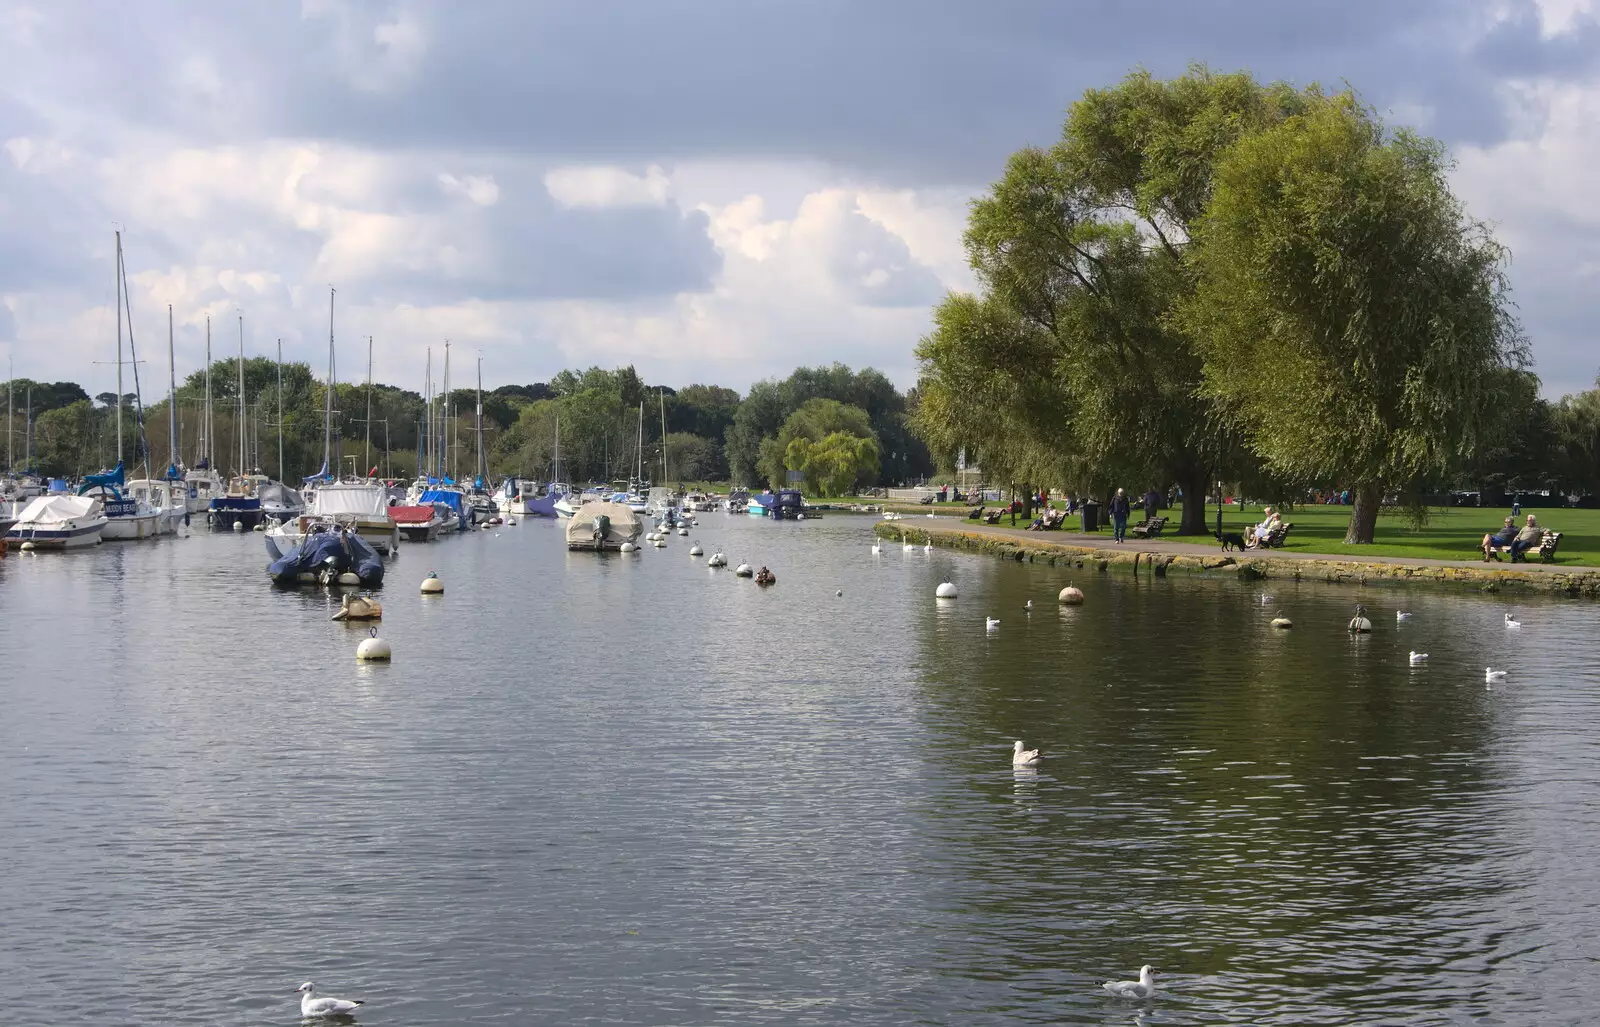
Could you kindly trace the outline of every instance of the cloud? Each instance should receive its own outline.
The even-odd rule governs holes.
[[[659,166],[651,165],[643,175],[635,175],[621,168],[604,166],[584,167],[571,166],[555,168],[545,174],[544,185],[550,196],[563,207],[663,206],[668,200],[669,180]]]
[[[440,173],[438,177],[442,189],[449,195],[462,195],[478,206],[493,206],[499,198],[499,189],[492,175],[476,176],[470,175],[459,177],[449,173]]]

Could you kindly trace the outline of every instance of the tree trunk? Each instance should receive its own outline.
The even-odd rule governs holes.
[[[1183,535],[1208,535],[1212,529],[1207,522],[1207,478],[1205,472],[1194,472],[1178,480],[1183,492],[1181,524],[1176,534]]]
[[[1381,501],[1382,489],[1379,484],[1360,484],[1353,491],[1354,503],[1344,543],[1349,544],[1371,544],[1374,539],[1375,527]]]

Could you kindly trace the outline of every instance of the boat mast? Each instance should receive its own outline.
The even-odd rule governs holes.
[[[8,355],[8,396],[7,419],[7,464],[8,474],[14,476],[15,472],[14,465],[14,362]]]
[[[639,405],[638,430],[638,435],[636,451],[636,472],[634,486],[636,488],[641,487],[643,480],[642,476],[643,458],[642,442],[643,420],[643,409],[644,403],[642,399]]]
[[[117,390],[115,402],[116,412],[117,461],[119,465],[123,462],[122,391],[123,389],[122,366],[122,330],[123,326],[122,289],[123,278],[122,269],[123,260],[120,236],[120,229],[115,234],[116,261],[117,345]]]
[[[332,427],[334,376],[334,302],[335,290],[330,285],[330,337],[328,370],[325,393],[325,437],[323,475],[331,475],[330,480],[337,480],[337,475],[331,472],[330,463],[332,452]]]
[[[658,394],[661,406],[662,436],[663,487],[667,486],[668,475],[667,454],[667,438],[664,401],[664,388],[658,387]]]
[[[450,341],[446,339],[444,345],[445,351],[442,388],[443,392],[439,425],[441,440],[439,456],[439,476],[443,478],[448,476],[451,461],[449,424],[450,416],[450,386],[449,367]]]
[[[481,367],[482,359],[480,355],[477,359],[477,386],[475,426],[476,430],[477,461],[477,476],[483,485],[487,485],[487,469],[483,447],[483,416],[481,374]]]
[[[244,370],[243,366],[244,356],[244,341],[242,321],[242,314],[238,316],[239,336],[238,377],[238,428],[237,433],[239,445],[239,475],[247,474],[246,463],[245,434],[247,413],[245,399]]]
[[[367,390],[367,407],[365,425],[365,437],[364,466],[371,467],[370,456],[371,445],[372,401],[372,387],[373,383],[372,368],[372,348],[373,338],[369,334],[369,340]]]
[[[431,345],[426,351],[423,422],[419,442],[419,476],[424,478],[428,475],[431,464],[427,456],[431,448],[432,412]]]
[[[278,420],[277,424],[278,436],[278,477],[280,482],[285,480],[284,473],[283,408],[282,359],[281,337],[277,342],[277,392]]]
[[[208,471],[211,467],[209,447],[212,443],[213,429],[211,388],[211,322],[207,314],[206,323],[205,404],[201,425],[202,438],[200,449],[200,462]]]
[[[175,366],[173,333],[173,315],[171,303],[169,305],[169,475],[175,475],[178,456],[178,436],[175,393]]]

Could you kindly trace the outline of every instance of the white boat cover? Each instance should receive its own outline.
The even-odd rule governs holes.
[[[17,525],[59,523],[70,520],[91,519],[100,515],[102,505],[100,499],[90,496],[47,495],[33,498],[17,517]]]
[[[387,491],[384,486],[353,483],[348,484],[336,483],[317,487],[310,513],[320,517],[346,516],[367,519],[385,519],[389,517]]]
[[[642,532],[642,525],[636,513],[626,505],[608,502],[590,502],[580,506],[566,524],[566,537],[569,545],[593,546],[598,518],[605,517],[609,519],[606,534],[602,544],[609,547],[619,546],[624,542],[634,542]]]

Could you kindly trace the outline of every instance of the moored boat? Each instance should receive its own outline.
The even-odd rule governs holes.
[[[376,550],[357,534],[341,527],[325,528],[319,527],[286,551],[281,551],[270,533],[264,540],[269,558],[268,574],[278,585],[317,584],[329,585],[353,583],[340,581],[341,575],[352,574],[357,579],[354,583],[366,587],[381,586],[384,574],[383,560]]]
[[[102,541],[102,533],[108,522],[101,500],[93,496],[44,495],[33,498],[21,509],[6,536],[8,542],[14,544],[30,544],[37,549],[67,549],[93,546]]]
[[[752,515],[769,517],[775,520],[792,520],[803,519],[804,511],[804,503],[802,495],[798,490],[782,489],[775,492],[770,490],[750,497],[746,510]]]
[[[642,522],[627,505],[605,501],[594,501],[580,505],[565,527],[566,542],[569,550],[620,551],[622,544],[636,542],[642,532]]]
[[[396,505],[389,508],[389,513],[395,522],[402,538],[410,542],[425,542],[433,540],[437,536],[442,520],[441,513],[432,503],[411,505]]]

